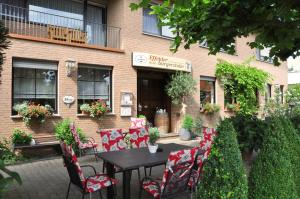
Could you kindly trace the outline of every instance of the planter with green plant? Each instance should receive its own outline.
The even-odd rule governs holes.
[[[216,104],[207,103],[205,104],[204,105],[202,109],[202,112],[205,114],[212,115],[220,111],[220,106]]]
[[[11,137],[12,143],[15,146],[25,145],[29,145],[31,144],[33,139],[32,138],[32,134],[29,134],[24,131],[20,129],[17,129],[17,128],[13,130],[13,133]]]
[[[240,105],[235,103],[227,103],[225,106],[225,110],[231,112],[238,112],[240,108]]]
[[[185,107],[186,107],[185,103],[186,99],[194,94],[196,90],[196,86],[197,84],[195,80],[193,78],[191,74],[182,72],[177,72],[177,73],[171,76],[171,81],[167,84],[166,89],[167,94],[171,99],[173,104],[178,105],[182,104],[182,112],[185,113]]]
[[[184,118],[183,122],[182,127],[179,132],[180,139],[184,141],[190,140],[191,138],[191,133],[193,129],[194,123],[193,119],[190,115],[186,115]]]
[[[110,109],[103,100],[100,99],[96,101],[91,104],[90,109],[90,116],[93,118],[100,120],[104,117],[104,115],[110,111]]]
[[[84,115],[89,115],[90,113],[90,109],[91,109],[90,105],[85,103],[86,104],[82,104],[80,107],[81,113]]]
[[[24,102],[20,104],[16,104],[13,108],[18,114],[18,115],[22,116],[24,123],[28,126],[29,126],[35,123],[44,123],[47,117],[51,116],[53,114],[53,110],[51,106],[49,105],[47,105],[43,106],[43,105],[26,102]]]
[[[193,131],[194,137],[202,137],[203,133],[203,122],[199,114],[195,119],[194,122],[193,127]]]
[[[158,144],[156,143],[159,138],[159,132],[158,128],[149,128],[148,133],[149,131],[149,141],[148,148],[150,153],[156,153],[156,152],[158,148]]]

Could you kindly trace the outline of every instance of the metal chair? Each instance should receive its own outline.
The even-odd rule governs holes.
[[[84,198],[85,194],[90,194],[90,199],[91,197],[91,193],[98,191],[99,191],[100,197],[101,198],[102,198],[101,189],[106,188],[110,186],[114,186],[115,191],[116,190],[115,183],[116,185],[116,180],[109,177],[105,174],[97,174],[95,169],[93,166],[89,165],[80,166],[76,156],[71,146],[63,142],[60,143],[63,154],[63,156],[64,164],[67,169],[70,180],[66,197],[66,199],[68,199],[71,185],[72,183],[82,191],[82,198]],[[84,168],[90,168],[94,171],[94,175],[87,177],[83,174],[83,172],[82,168],[86,167]]]
[[[198,184],[201,177],[203,166],[205,162],[209,156],[213,142],[214,139],[217,134],[216,130],[213,128],[206,128],[206,126],[203,130],[203,136],[201,141],[200,142],[198,149],[194,166],[192,169],[191,175],[189,183],[189,186],[193,192],[194,191],[196,190],[197,183]]]
[[[97,148],[98,144],[95,142],[94,138],[90,137],[88,139],[86,143],[82,142],[77,131],[74,123],[70,124],[70,130],[77,145],[79,150],[79,154],[80,158],[82,155],[82,151],[85,151],[89,149],[93,149],[96,161],[97,161]]]
[[[173,196],[184,193],[191,193],[188,184],[190,179],[191,173],[192,168],[194,164],[196,154],[198,150],[196,147],[192,149],[182,150],[170,153],[165,170],[163,176],[162,180],[155,179],[151,177],[145,177],[142,181],[139,194],[139,198],[141,198],[142,191],[144,191],[151,195],[152,197],[157,198],[163,199],[175,197]]]

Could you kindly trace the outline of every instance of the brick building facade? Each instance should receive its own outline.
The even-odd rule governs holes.
[[[251,37],[236,39],[236,55],[231,55],[220,52],[216,56],[208,55],[208,48],[193,45],[189,50],[180,49],[177,53],[173,54],[169,51],[170,39],[163,34],[165,30],[160,29],[157,33],[145,26],[147,14],[142,9],[132,12],[128,5],[135,0],[116,0],[100,1],[82,3],[85,9],[87,5],[96,6],[101,6],[105,12],[105,23],[107,23],[105,39],[106,43],[98,42],[94,39],[95,43],[89,42],[76,42],[52,39],[40,32],[36,36],[34,33],[38,26],[43,27],[49,20],[50,11],[60,9],[57,5],[52,9],[36,10],[40,12],[49,12],[42,24],[32,17],[33,24],[30,24],[30,17],[25,17],[20,21],[7,16],[2,8],[2,18],[10,30],[11,47],[6,51],[6,60],[3,66],[2,79],[0,86],[0,111],[0,136],[10,136],[14,128],[20,128],[35,134],[53,134],[54,123],[68,117],[74,122],[89,136],[98,137],[96,130],[100,128],[120,128],[127,129],[130,125],[130,117],[121,115],[121,92],[128,92],[133,94],[132,116],[136,115],[139,109],[138,80],[141,73],[147,79],[155,78],[154,76],[175,73],[171,70],[136,67],[132,65],[132,52],[140,52],[165,56],[171,58],[179,58],[189,61],[192,66],[192,76],[198,82],[197,91],[188,104],[187,113],[195,116],[201,114],[205,125],[212,126],[220,115],[222,117],[228,115],[224,110],[224,91],[217,79],[215,85],[215,103],[221,105],[221,110],[217,117],[206,116],[200,113],[200,76],[202,77],[214,79],[217,60],[219,58],[232,62],[240,63],[257,54],[255,49],[251,49],[245,44],[255,38]],[[16,76],[13,69],[18,68],[26,69],[25,65],[32,62],[41,65],[49,63],[56,66],[57,88],[55,93],[56,113],[53,117],[49,118],[44,125],[32,127],[26,127],[21,118],[13,113],[12,108],[16,94],[13,88]],[[97,67],[110,72],[110,84],[108,81],[106,90],[108,100],[113,111],[105,117],[103,121],[98,121],[80,114],[78,107],[79,90],[78,69],[87,67],[97,70]],[[285,90],[287,86],[287,67],[285,63],[278,67],[266,62],[256,60],[251,64],[270,73],[273,79],[270,83],[272,93],[275,85],[282,85]],[[183,115],[178,114],[179,107],[170,104],[170,131],[177,132]],[[75,69],[69,78],[67,75],[66,60],[75,60]],[[87,25],[84,29],[89,37],[94,34],[101,34],[89,29],[96,30],[95,25]],[[73,96],[76,100],[70,107],[63,102],[64,96]],[[29,0],[23,9],[33,9],[29,12],[34,12],[35,1]],[[108,34],[108,27],[119,27],[119,34]],[[60,26],[63,24],[55,24],[51,26]],[[96,98],[99,94],[91,94]],[[260,103],[264,101],[261,96]],[[142,80],[142,84],[148,81]],[[164,90],[162,86],[157,88]],[[165,31],[166,35],[171,34]],[[94,91],[98,89],[96,85]]]

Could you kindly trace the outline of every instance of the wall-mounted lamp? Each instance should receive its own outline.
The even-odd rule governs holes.
[[[75,60],[69,58],[69,60],[68,58],[65,62],[65,65],[67,69],[67,76],[70,77],[71,77],[73,71],[75,70],[76,62]]]

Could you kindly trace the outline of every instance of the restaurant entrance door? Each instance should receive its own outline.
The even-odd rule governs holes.
[[[154,125],[155,116],[157,111],[161,109],[165,110],[168,114],[169,119],[171,115],[171,102],[170,98],[166,95],[165,87],[168,82],[170,78],[170,73],[165,72],[161,72],[142,70],[138,70],[137,87],[137,111],[138,115],[145,115],[148,121]],[[170,121],[168,125],[170,127]]]

